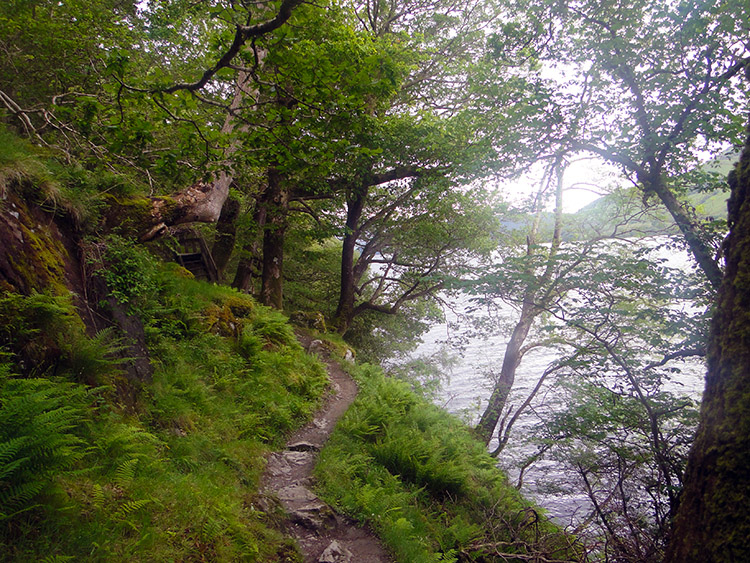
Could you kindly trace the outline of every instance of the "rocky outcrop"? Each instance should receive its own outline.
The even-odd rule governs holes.
[[[81,285],[76,246],[65,223],[61,223],[54,213],[45,210],[39,205],[29,202],[28,192],[33,188],[24,181],[16,181],[0,190],[0,275],[0,289],[17,292],[27,295],[33,292],[49,291],[60,296],[76,290]]]
[[[65,214],[57,212],[44,197],[44,191],[28,179],[18,179],[1,186],[0,193],[0,290],[28,295],[34,292],[63,296],[70,295],[89,333],[94,334],[105,328],[115,328],[123,343],[118,355],[123,358],[122,369],[127,376],[127,384],[121,385],[120,394],[127,402],[132,402],[141,383],[150,379],[153,370],[147,352],[144,330],[140,319],[129,313],[128,308],[111,296],[104,280],[92,274],[85,259],[81,237],[72,219]]]

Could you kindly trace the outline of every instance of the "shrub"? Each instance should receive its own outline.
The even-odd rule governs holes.
[[[157,260],[143,248],[122,237],[115,235],[109,235],[103,242],[96,246],[102,255],[89,259],[98,266],[96,273],[104,279],[110,294],[121,304],[126,304],[131,308],[131,312],[142,311],[145,304],[149,301],[153,301],[158,289],[157,270]],[[103,264],[96,264],[100,258]]]

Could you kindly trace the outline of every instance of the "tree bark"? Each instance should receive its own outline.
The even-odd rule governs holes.
[[[523,357],[521,351],[535,318],[543,311],[543,303],[549,298],[545,296],[552,281],[553,269],[553,262],[562,240],[563,200],[563,178],[566,165],[561,154],[556,159],[549,171],[549,178],[546,182],[548,187],[555,179],[555,220],[553,234],[545,270],[541,275],[527,286],[520,315],[506,348],[500,374],[494,385],[488,404],[474,430],[476,435],[488,445],[504,410],[515,380],[516,371]],[[536,215],[533,224],[527,237],[527,255],[531,255],[536,245],[536,239],[540,225],[543,208],[543,196],[546,189],[543,184],[537,196]],[[500,445],[493,455],[497,455],[505,445],[500,436]],[[528,275],[533,276],[535,272],[529,268]]]
[[[684,486],[665,561],[669,563],[704,563],[745,561],[750,553],[750,405],[750,127],[748,127],[748,138],[740,161],[730,179],[732,191],[728,206],[730,232],[724,244],[726,272],[718,294],[708,347],[708,370],[698,432],[689,457]]]
[[[254,277],[258,277],[262,270],[262,239],[266,224],[267,218],[267,207],[258,200],[253,216],[253,223],[258,227],[258,232],[253,234],[250,240],[244,244],[232,287],[248,293],[252,286],[252,281]]]
[[[163,235],[168,227],[195,222],[213,223],[218,221],[225,203],[229,195],[229,190],[234,178],[230,165],[232,156],[239,150],[239,142],[235,139],[229,145],[224,156],[225,169],[221,170],[208,182],[199,182],[171,197],[159,197],[151,199],[152,205],[148,216],[141,218],[139,238],[143,241],[153,240]],[[240,71],[238,75],[233,98],[221,129],[222,135],[229,135],[234,131],[236,123],[235,113],[239,110],[246,95],[246,89],[253,79],[249,72]],[[247,124],[240,126],[240,131],[247,129]]]
[[[270,168],[268,172],[268,184],[264,198],[267,209],[267,216],[266,225],[263,235],[263,264],[260,299],[262,304],[278,309],[283,309],[283,250],[285,233],[287,226],[287,217],[289,206],[289,191],[284,188],[280,174],[276,169]]]
[[[355,286],[357,282],[355,271],[355,261],[356,243],[359,236],[359,224],[367,197],[368,187],[360,187],[352,191],[347,199],[347,215],[344,238],[342,248],[340,289],[339,300],[334,317],[334,323],[340,334],[344,334],[349,327],[353,318],[355,298]]]
[[[495,383],[488,403],[475,430],[477,436],[488,445],[499,421],[507,401],[508,396],[514,383],[517,368],[522,358],[520,352],[534,319],[538,313],[537,308],[533,303],[524,302],[520,318],[515,327],[504,354],[500,375]]]
[[[240,205],[239,201],[233,198],[229,198],[225,202],[218,220],[216,230],[216,235],[211,253],[213,257],[217,270],[217,275],[220,281],[223,276],[235,246],[236,236],[236,221],[240,211]]]
[[[683,235],[690,251],[713,288],[718,289],[723,276],[721,269],[714,257],[715,253],[701,236],[700,226],[693,220],[674,194],[664,183],[660,177],[641,179],[647,193],[650,191],[657,195],[667,209]]]

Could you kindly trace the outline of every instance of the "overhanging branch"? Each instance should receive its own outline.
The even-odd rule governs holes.
[[[301,4],[304,0],[283,0],[276,16],[272,19],[262,23],[251,26],[237,25],[231,46],[227,49],[214,66],[204,72],[200,79],[194,82],[177,84],[161,90],[166,93],[171,93],[181,90],[193,92],[200,90],[209,82],[214,75],[222,69],[228,67],[248,40],[267,34],[281,27],[291,16],[294,9]]]

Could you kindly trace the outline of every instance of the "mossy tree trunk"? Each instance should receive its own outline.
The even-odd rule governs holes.
[[[262,271],[260,299],[263,304],[281,310],[283,306],[283,251],[290,197],[289,190],[285,188],[280,173],[272,167],[268,172],[268,184],[264,197],[264,203],[267,207],[267,214],[266,225],[263,236],[263,267]]]
[[[701,563],[746,561],[750,550],[750,399],[750,136],[736,170],[729,176],[732,192],[729,202],[729,234],[725,242],[726,272],[718,295],[709,342],[708,369],[698,432],[689,457],[684,487],[674,524],[672,537],[665,561],[669,563]]]
[[[255,210],[253,214],[253,224],[258,229],[248,237],[243,246],[234,279],[232,283],[233,287],[245,292],[252,292],[253,286],[253,278],[257,279],[260,275],[262,267],[262,232],[264,231],[267,219],[267,208],[258,200],[255,205]]]

